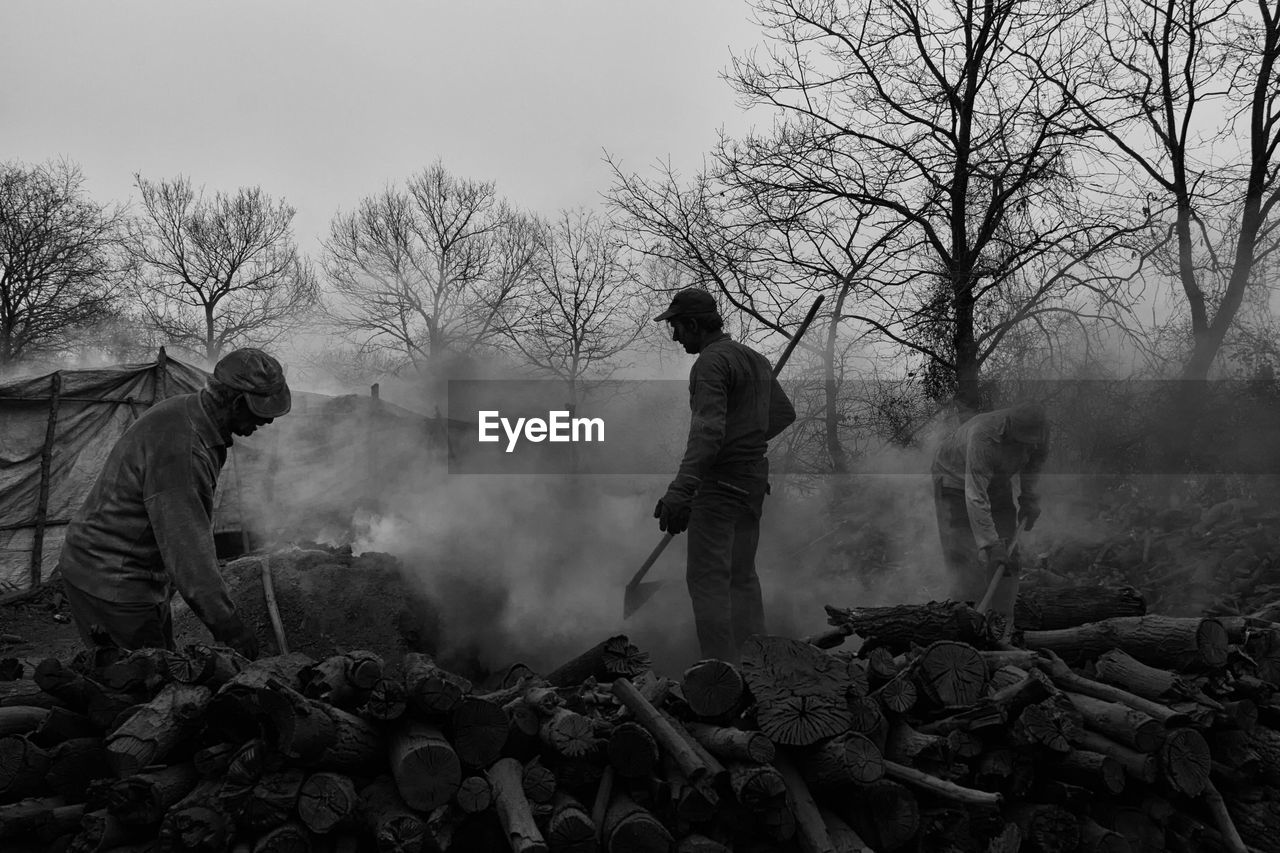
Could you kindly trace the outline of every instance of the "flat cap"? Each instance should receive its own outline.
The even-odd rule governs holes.
[[[228,353],[216,365],[213,372],[214,379],[243,394],[250,411],[262,418],[276,418],[288,413],[291,408],[291,394],[285,379],[283,368],[276,359],[260,349],[252,348],[241,348]]]
[[[717,313],[718,309],[714,297],[707,291],[696,288],[686,288],[675,294],[668,309],[654,318],[654,322],[667,320],[682,316],[690,316],[712,314]]]

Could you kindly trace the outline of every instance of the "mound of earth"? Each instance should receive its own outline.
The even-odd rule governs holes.
[[[245,622],[255,628],[262,655],[279,653],[267,606],[262,569],[264,560],[269,559],[273,588],[289,651],[304,653],[317,660],[347,650],[361,649],[375,652],[389,662],[398,662],[407,651],[435,652],[439,642],[439,617],[435,605],[406,581],[399,558],[387,554],[369,552],[354,558],[349,549],[292,549],[265,554],[251,555],[227,563],[222,570],[232,598]],[[190,643],[210,643],[210,633],[178,595],[173,600],[175,642],[179,649]]]

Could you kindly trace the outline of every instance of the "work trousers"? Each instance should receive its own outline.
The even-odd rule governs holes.
[[[175,649],[170,602],[152,603],[110,602],[85,592],[64,579],[63,588],[74,620],[82,640],[89,649],[114,646],[123,649],[156,648]]]
[[[702,657],[737,662],[742,644],[751,636],[765,632],[763,599],[755,562],[764,497],[768,487],[767,474],[762,462],[760,467],[742,476],[704,481],[693,501],[688,531],[687,580]]]
[[[970,520],[964,490],[944,487],[935,479],[934,486],[935,507],[944,561],[949,575],[950,588],[949,595],[952,600],[977,603],[983,598],[990,581],[988,568],[980,557]],[[991,483],[988,494],[997,533],[1007,542],[1016,530],[1017,521],[1010,483]]]

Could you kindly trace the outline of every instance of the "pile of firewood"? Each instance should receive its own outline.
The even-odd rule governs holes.
[[[1280,625],[1244,618],[1181,618],[1146,614],[1143,598],[1131,587],[1083,587],[1021,594],[1015,616],[1014,648],[992,648],[987,621],[969,606],[952,603],[876,608],[827,608],[834,631],[813,640],[828,647],[850,632],[866,638],[859,652],[867,665],[866,721],[853,726],[874,739],[886,758],[964,787],[965,793],[934,802],[935,814],[915,827],[917,843],[930,850],[1018,850],[1069,850],[1280,851]],[[990,823],[978,791],[1000,795],[1003,826]]]
[[[607,851],[611,853],[751,851],[861,851],[1276,850],[1280,833],[1280,708],[1271,695],[1280,677],[1280,627],[1246,621],[1145,616],[1145,603],[1130,589],[1098,589],[1019,599],[1017,649],[993,649],[987,622],[964,604],[829,610],[833,631],[806,641],[766,636],[749,641],[740,665],[713,660],[696,663],[677,681],[659,677],[625,636],[612,637],[549,674],[514,665],[497,684],[480,687],[416,652],[391,666],[371,653],[352,651],[318,662],[293,654],[249,662],[212,647],[87,654],[66,664],[48,659],[27,679],[0,685],[0,849],[7,851],[380,851]],[[856,653],[838,647],[850,633],[865,638]]]

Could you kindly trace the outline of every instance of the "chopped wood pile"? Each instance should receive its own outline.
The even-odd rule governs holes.
[[[723,851],[1091,851],[1280,849],[1280,627],[1243,619],[1179,619],[1150,615],[1131,589],[1102,589],[1018,602],[1016,649],[992,649],[984,620],[963,604],[829,610],[833,631],[808,641],[762,636],[749,642],[740,665],[702,660],[673,681],[651,672],[647,657],[623,636],[611,637],[549,674],[514,665],[496,685],[476,685],[416,652],[391,666],[371,653],[352,650],[318,662],[296,653],[249,662],[209,646],[83,655],[72,661],[45,660],[30,679],[0,684],[0,850],[210,853],[512,851],[719,853]],[[865,638],[856,654],[837,647],[851,633]]]

